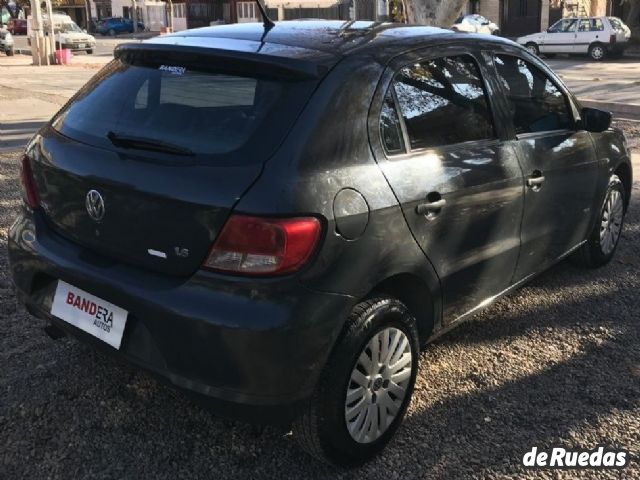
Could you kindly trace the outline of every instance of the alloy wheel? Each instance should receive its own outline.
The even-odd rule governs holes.
[[[604,56],[604,50],[601,46],[596,46],[592,48],[591,55],[593,59],[599,60],[603,58]]]
[[[600,244],[603,254],[608,255],[613,251],[617,243],[621,233],[624,211],[622,196],[618,190],[612,189],[606,199],[601,221],[600,232]]]
[[[345,399],[345,421],[351,437],[358,443],[371,443],[384,434],[399,413],[410,382],[414,358],[409,339],[404,332],[397,328],[389,327],[377,332],[364,347],[352,371]]]

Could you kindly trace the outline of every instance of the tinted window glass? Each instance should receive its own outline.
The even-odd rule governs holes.
[[[391,154],[404,153],[404,146],[401,127],[391,89],[390,88],[383,102],[380,119],[380,132],[382,141],[386,151]]]
[[[255,77],[250,74],[238,75],[170,66],[132,65],[116,60],[96,77],[55,120],[54,127],[63,134],[94,145],[112,147],[107,135],[111,131],[120,136],[133,137],[159,141],[187,149],[198,155],[226,155],[237,151],[238,161],[256,161],[255,154],[247,155],[238,150],[246,146],[268,154],[268,147],[278,141],[304,103],[307,86],[297,87],[299,82]]]
[[[573,125],[573,120],[571,115],[567,98],[543,72],[529,63],[519,58],[507,55],[498,55],[495,60],[499,78],[504,87],[515,129],[517,134],[564,129],[571,129]]]
[[[490,111],[478,69],[472,58],[467,55],[430,60],[404,68],[395,76],[394,85],[401,113],[404,120],[412,149],[426,148],[477,140],[495,138]]]

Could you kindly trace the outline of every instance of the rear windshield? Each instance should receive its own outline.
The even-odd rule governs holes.
[[[625,30],[624,29],[624,24],[619,18],[615,17],[608,17],[609,21],[613,29],[621,31]]]
[[[178,65],[132,65],[115,60],[91,81],[53,122],[54,128],[65,136],[97,146],[114,147],[111,137],[131,138],[162,142],[207,158],[211,161],[233,160],[237,162],[257,160],[255,152],[263,154],[276,145],[294,121],[310,92],[307,82],[299,82],[220,71],[204,71]],[[250,149],[254,155],[246,155]]]

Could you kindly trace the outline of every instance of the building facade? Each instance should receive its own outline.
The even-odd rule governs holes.
[[[475,0],[469,0],[467,8],[467,13],[477,13],[496,23],[500,27],[501,35],[509,37],[514,37],[528,34],[544,30],[560,18],[573,15],[580,16],[608,15],[613,8],[614,0]]]

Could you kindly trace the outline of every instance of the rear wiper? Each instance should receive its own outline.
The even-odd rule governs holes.
[[[177,155],[192,156],[196,154],[188,148],[164,142],[154,139],[121,135],[115,133],[110,130],[107,134],[107,138],[116,146],[124,148],[130,148],[168,153]]]

